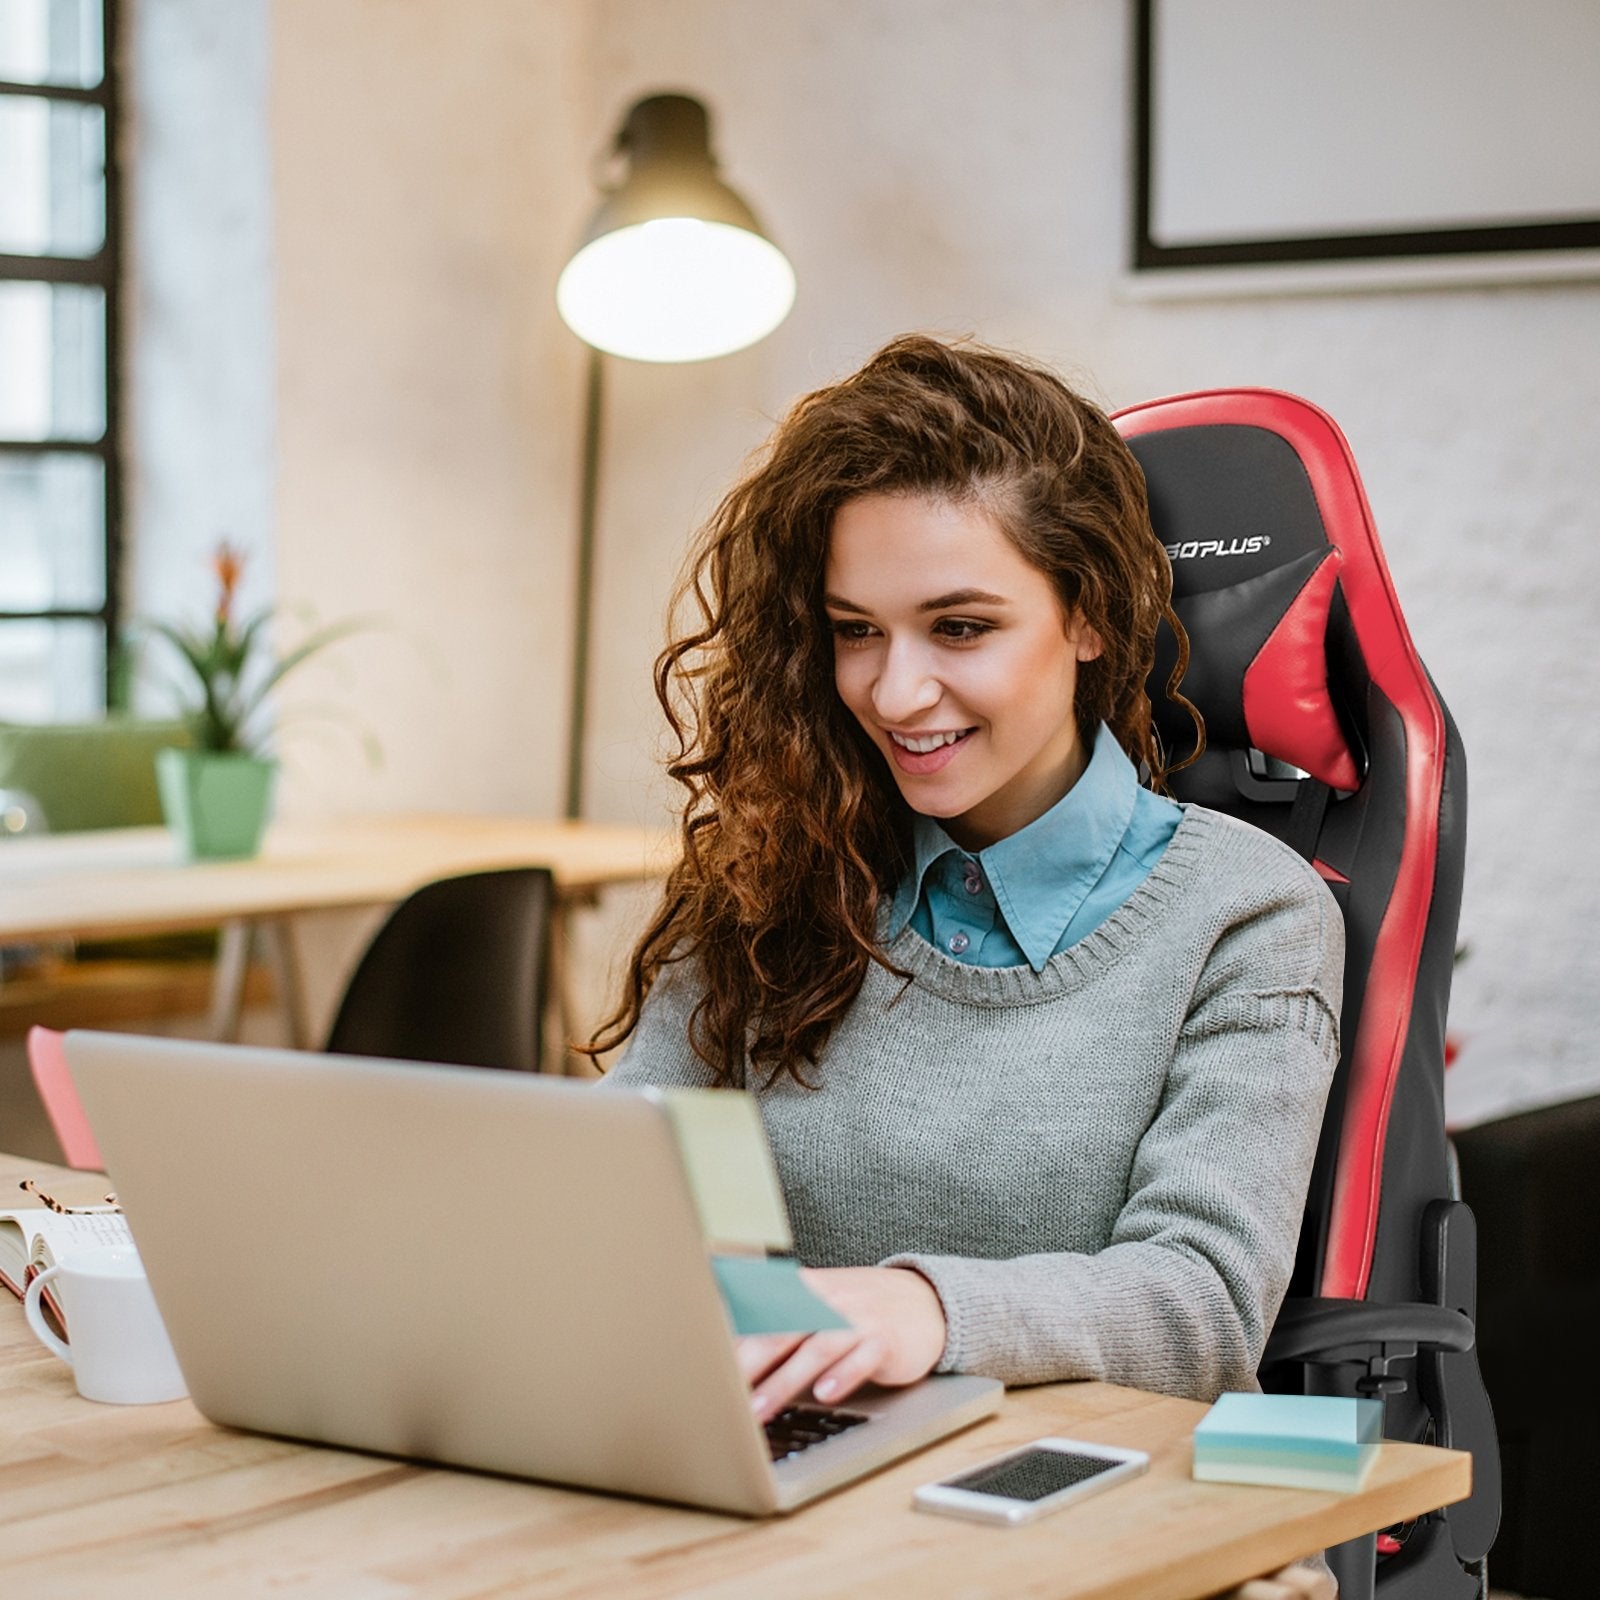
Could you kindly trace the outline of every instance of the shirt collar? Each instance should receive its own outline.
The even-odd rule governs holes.
[[[1014,940],[1036,972],[1047,963],[1083,902],[1104,874],[1131,823],[1138,790],[1137,772],[1108,727],[1100,725],[1086,771],[1060,801],[1025,827],[977,854]],[[892,900],[887,935],[892,939],[907,926],[918,903],[927,871],[949,851],[965,855],[935,819],[916,813],[913,820],[913,862]]]

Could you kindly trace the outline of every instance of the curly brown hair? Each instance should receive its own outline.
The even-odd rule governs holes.
[[[690,1044],[722,1084],[741,1085],[751,1067],[769,1083],[785,1072],[800,1082],[862,986],[870,962],[890,966],[877,940],[879,910],[910,862],[910,814],[883,760],[834,690],[834,645],[823,603],[823,573],[832,518],[848,499],[872,493],[914,493],[980,505],[1055,587],[1068,617],[1076,613],[1100,636],[1104,653],[1080,664],[1075,715],[1087,744],[1103,720],[1154,787],[1163,788],[1167,769],[1146,694],[1158,623],[1165,617],[1180,645],[1166,694],[1198,717],[1176,688],[1187,662],[1187,640],[1170,606],[1171,566],[1150,525],[1143,471],[1104,414],[1044,368],[995,349],[913,335],[894,339],[853,376],[800,399],[703,528],[672,607],[697,617],[657,658],[654,684],[678,747],[666,770],[685,788],[681,858],[631,959],[620,1004],[586,1048],[599,1055],[630,1037],[650,988],[669,964],[693,959],[702,991],[690,1021]]]

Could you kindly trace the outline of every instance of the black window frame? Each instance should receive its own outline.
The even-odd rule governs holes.
[[[99,250],[87,257],[0,254],[0,281],[98,287],[104,293],[104,429],[97,439],[18,440],[0,436],[0,456],[85,455],[100,460],[104,476],[103,524],[104,584],[100,607],[15,610],[0,606],[0,627],[19,621],[95,621],[101,624],[104,667],[102,689],[103,710],[111,711],[122,707],[126,687],[118,665],[123,557],[123,477],[120,421],[122,242],[122,210],[117,42],[117,0],[100,0],[102,77],[93,87],[24,83],[0,79],[0,97],[14,96],[101,107],[104,127],[104,233]]]

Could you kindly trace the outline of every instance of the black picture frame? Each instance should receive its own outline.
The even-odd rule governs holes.
[[[1157,0],[1133,0],[1133,159],[1131,268],[1137,273],[1157,273],[1174,269],[1303,264],[1516,254],[1600,249],[1600,216],[1556,221],[1240,240],[1176,245],[1159,244],[1152,235],[1152,161],[1155,143],[1153,83]]]

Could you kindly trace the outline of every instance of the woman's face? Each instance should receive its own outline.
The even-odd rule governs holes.
[[[1081,620],[1068,618],[1050,580],[1018,551],[992,516],[975,504],[922,495],[867,494],[844,503],[832,522],[825,569],[826,609],[834,637],[836,685],[841,698],[882,753],[909,807],[939,820],[964,849],[982,849],[1042,815],[1072,787],[1088,762],[1073,716],[1078,663],[1100,655],[1100,640]]]

